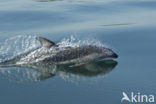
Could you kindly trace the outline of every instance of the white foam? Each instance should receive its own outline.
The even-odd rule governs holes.
[[[22,53],[28,52],[29,51],[39,46],[39,43],[36,41],[35,36],[27,35],[20,35],[12,37],[11,37],[7,39],[2,43],[0,43],[0,61],[2,61],[10,59]]]

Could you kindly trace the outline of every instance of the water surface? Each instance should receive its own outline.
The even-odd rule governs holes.
[[[54,41],[55,43],[61,42],[65,43],[83,41],[93,44],[97,44],[99,43],[113,49],[120,56],[110,65],[104,65],[107,63],[93,63],[80,68],[75,68],[76,71],[69,69],[65,66],[60,66],[58,71],[56,75],[47,74],[42,70],[47,77],[42,77],[39,70],[35,69],[20,67],[16,67],[0,68],[0,103],[5,104],[11,104],[9,103],[18,104],[59,104],[63,103],[68,104],[121,104],[122,93],[123,91],[129,94],[130,92],[155,95],[156,88],[155,79],[156,65],[155,67],[156,50],[155,46],[156,42],[156,28],[155,30],[156,22],[155,20],[156,16],[156,2],[152,0],[126,0],[128,1],[120,0],[13,0],[0,0],[0,61],[10,58],[39,46],[39,44],[35,39],[36,36],[42,36]],[[43,66],[43,69],[48,69],[47,67]]]

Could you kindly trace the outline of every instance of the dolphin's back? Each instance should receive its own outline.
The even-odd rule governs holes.
[[[61,51],[57,53],[51,57],[47,58],[43,60],[44,62],[48,61],[49,63],[49,61],[54,62],[61,62],[69,60],[68,61],[75,59],[84,57],[92,54],[97,53],[97,54],[102,53],[102,46],[101,48],[96,46],[80,46],[82,47],[78,47],[65,50]]]

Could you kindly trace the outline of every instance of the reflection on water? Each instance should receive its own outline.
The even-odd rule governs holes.
[[[39,81],[47,79],[52,77],[57,76],[64,78],[69,78],[69,76],[78,77],[81,79],[81,77],[91,77],[102,76],[108,73],[114,69],[117,64],[117,62],[112,60],[102,60],[104,61],[93,62],[86,64],[77,66],[69,67],[73,64],[65,64],[57,65],[48,63],[44,64],[39,63],[34,65],[22,66],[22,68],[17,67],[15,68],[9,67],[11,68],[1,68],[0,70],[0,74],[3,76],[7,76],[9,80],[10,79],[14,81],[18,81],[22,82],[27,81]]]

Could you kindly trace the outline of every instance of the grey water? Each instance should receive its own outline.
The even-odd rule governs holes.
[[[6,60],[33,49],[34,49],[40,45],[35,39],[36,36],[40,36],[45,37],[57,43],[60,43],[64,45],[77,45],[78,43],[95,44],[102,44],[114,50],[119,56],[117,59],[110,61],[103,61],[86,64],[87,65],[72,68],[67,65],[63,65],[57,66],[49,65],[34,67],[17,67],[13,66],[0,68],[0,104],[64,104],[120,104],[124,103],[125,104],[130,103],[127,101],[121,102],[121,98],[123,97],[122,92],[124,92],[129,96],[131,92],[149,95],[156,95],[156,75],[155,77],[156,69],[156,46],[155,48],[156,40],[156,1],[152,0],[76,0],[0,0],[0,62]]]

